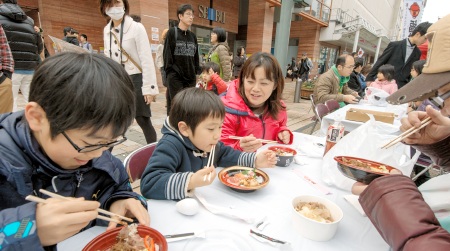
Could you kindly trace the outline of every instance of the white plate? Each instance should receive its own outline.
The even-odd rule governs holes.
[[[236,233],[227,230],[221,229],[214,229],[212,230],[207,230],[205,233],[207,238],[196,238],[192,239],[188,242],[184,248],[184,250],[189,251],[195,250],[196,251],[212,251],[210,250],[219,251],[250,251],[254,250],[249,241],[245,239],[241,236]]]

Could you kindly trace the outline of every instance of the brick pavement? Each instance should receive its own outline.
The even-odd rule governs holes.
[[[283,93],[283,99],[287,106],[288,123],[287,124],[289,129],[293,131],[297,130],[301,130],[312,123],[313,112],[310,108],[311,106],[309,100],[301,99],[299,103],[293,103],[295,87],[295,80],[293,83],[290,79],[286,79],[285,89]],[[117,146],[115,146],[112,153],[117,157],[122,160],[130,153],[141,146],[146,144],[144,136],[141,129],[135,121],[126,134],[128,140]],[[157,133],[157,139],[161,138],[161,129],[166,117],[165,96],[165,88],[161,89],[156,102],[152,103],[151,107],[152,113],[152,117],[151,119]],[[21,93],[19,96],[19,109],[23,109],[25,102]],[[308,132],[311,130],[309,127]]]

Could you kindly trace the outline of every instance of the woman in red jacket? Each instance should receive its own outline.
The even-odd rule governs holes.
[[[226,110],[226,116],[223,124],[221,140],[224,144],[231,146],[235,149],[241,150],[247,152],[253,152],[263,145],[260,139],[275,140],[285,144],[291,144],[293,140],[293,133],[286,127],[287,118],[286,107],[281,98],[284,86],[284,78],[278,62],[272,55],[263,52],[259,52],[252,55],[244,64],[238,78],[230,83],[227,94],[222,97]],[[244,137],[240,140],[229,139],[230,136],[239,136]]]

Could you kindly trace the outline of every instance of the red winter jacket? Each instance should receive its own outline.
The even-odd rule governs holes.
[[[281,110],[278,115],[278,120],[274,119],[267,113],[257,117],[245,103],[238,91],[238,87],[239,85],[238,80],[230,82],[227,93],[221,98],[225,106],[226,114],[222,129],[221,140],[225,145],[229,145],[235,149],[242,150],[240,147],[239,140],[234,140],[227,138],[230,136],[248,136],[252,133],[258,139],[276,140],[283,144],[283,142],[278,139],[278,133],[287,130],[291,134],[289,144],[292,144],[293,138],[293,133],[286,127],[287,119],[287,115],[286,110]],[[284,102],[281,103],[285,106]]]
[[[210,80],[207,84],[206,90],[214,91],[213,90],[213,85],[215,85],[217,90],[217,93],[215,93],[219,95],[221,94],[227,90],[228,86],[226,82],[220,78],[220,77],[217,73],[213,73],[215,74],[211,75],[211,82]]]

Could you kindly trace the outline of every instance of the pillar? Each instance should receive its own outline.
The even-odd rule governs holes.
[[[274,8],[270,8],[270,4],[265,1],[257,0],[249,0],[248,26],[247,27],[247,45],[246,52],[250,54],[261,51],[267,52],[271,53],[272,39],[273,26],[274,16]]]
[[[292,14],[294,3],[292,0],[282,1],[282,3],[280,16],[280,20],[277,24],[275,39],[275,48],[274,54],[281,66],[282,71],[284,76],[286,76],[286,67],[284,67],[284,62],[287,62],[287,56],[289,41],[291,24]]]
[[[381,38],[382,40],[381,36],[378,38],[376,52],[374,58],[374,63],[377,61],[379,54],[381,43]]]
[[[357,48],[359,40],[360,30],[359,28],[357,31],[356,29],[354,42],[353,47],[352,53],[353,52],[357,52]]]

